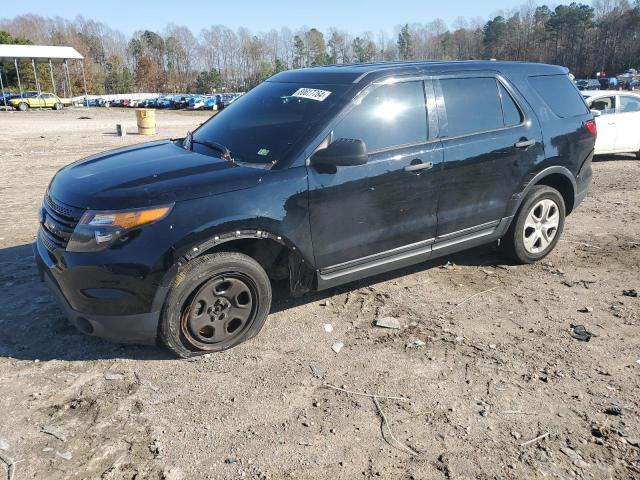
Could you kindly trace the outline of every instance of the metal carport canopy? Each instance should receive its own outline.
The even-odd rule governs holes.
[[[51,77],[51,81],[54,92],[52,93],[57,94],[54,80],[52,63],[60,63],[64,65],[65,79],[63,86],[66,97],[68,88],[69,96],[73,96],[72,89],[71,80],[67,63],[68,60],[80,60],[82,64],[82,75],[86,100],[87,92],[84,65],[84,58],[78,51],[71,47],[65,46],[12,45],[0,44],[0,62],[12,61],[15,66],[18,84],[21,98],[24,96],[20,79],[19,66],[19,60],[29,60],[32,65],[37,91],[40,92],[41,90],[36,68],[36,63],[48,63]],[[6,102],[4,88],[0,71],[0,88],[2,92],[2,97],[5,108]]]
[[[67,60],[83,60],[83,56],[78,51],[71,47],[65,46],[48,46],[26,45],[12,45],[2,44],[0,47],[0,61],[12,61],[15,59],[35,60],[37,62],[49,62],[61,63]]]

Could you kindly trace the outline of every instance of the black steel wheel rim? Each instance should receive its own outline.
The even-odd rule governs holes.
[[[183,311],[181,321],[181,329],[183,334],[195,347],[206,350],[219,345],[230,343],[249,328],[255,316],[257,295],[256,287],[252,279],[242,273],[226,273],[217,275],[204,283],[194,292]]]

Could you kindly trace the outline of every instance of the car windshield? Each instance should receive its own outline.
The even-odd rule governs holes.
[[[223,145],[231,151],[234,160],[240,162],[263,164],[288,163],[299,147],[304,147],[319,131],[325,125],[326,121],[344,105],[346,93],[353,86],[349,85],[322,85],[272,82],[264,82],[251,91],[236,100],[233,104],[208,121],[194,132],[194,150],[205,153],[208,147],[195,143],[209,141]]]

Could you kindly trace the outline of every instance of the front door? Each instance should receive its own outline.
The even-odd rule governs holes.
[[[435,88],[444,109],[440,110],[440,126],[444,155],[444,165],[440,190],[438,217],[438,237],[447,237],[494,226],[505,214],[508,203],[515,192],[519,191],[523,181],[531,166],[543,152],[542,136],[539,125],[533,114],[526,115],[525,102],[516,102],[515,91],[499,78],[490,74],[444,77],[436,81]]]
[[[370,86],[355,99],[350,110],[334,127],[331,139],[346,138],[359,139],[365,142],[369,156],[367,165],[338,167],[332,172],[320,171],[312,166],[308,166],[311,233],[317,266],[322,269],[361,259],[384,257],[417,243],[428,243],[436,234],[438,178],[442,160],[442,152],[439,142],[428,142],[427,137],[427,117],[424,84],[420,80]]]

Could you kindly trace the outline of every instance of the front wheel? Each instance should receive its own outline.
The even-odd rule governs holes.
[[[548,255],[556,245],[563,230],[565,218],[565,204],[562,195],[556,190],[548,186],[540,185],[534,187],[526,197],[511,224],[506,234],[501,241],[501,246],[504,252],[515,260],[521,263],[532,263],[541,259]]]
[[[29,105],[27,103],[23,102],[22,102],[18,104],[18,110],[23,112],[28,110],[29,109]]]
[[[59,102],[58,102],[54,104],[53,109],[56,110],[62,110],[63,108],[63,104]]]
[[[267,274],[258,262],[246,255],[235,252],[220,252],[196,258],[188,263],[176,276],[166,300],[161,316],[159,331],[159,335],[168,348],[180,357],[187,358],[207,353],[221,351],[235,346],[255,336],[264,324],[270,309],[272,295],[270,282]]]

